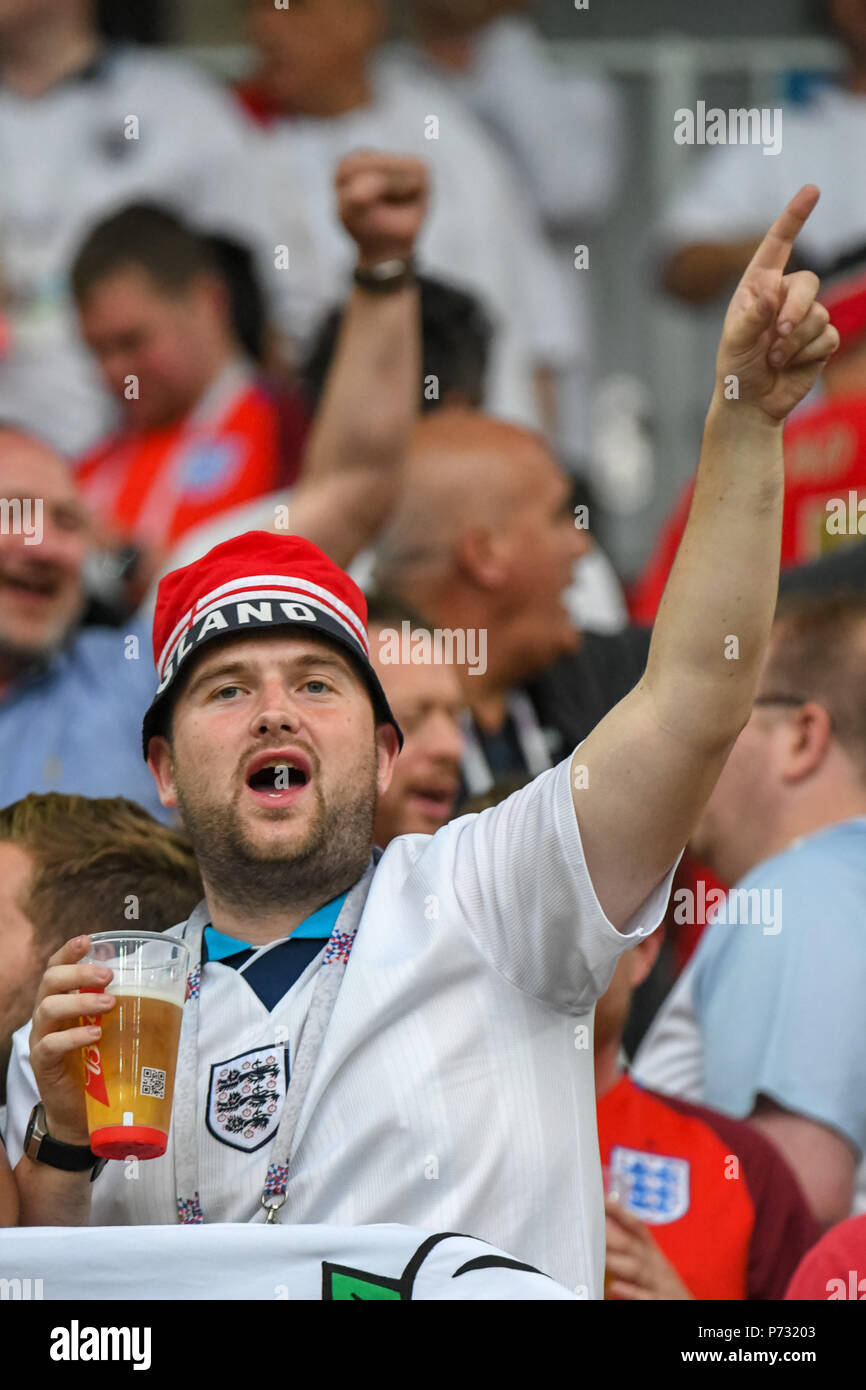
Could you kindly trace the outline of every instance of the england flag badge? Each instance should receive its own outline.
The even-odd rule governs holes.
[[[624,1179],[623,1185],[627,1193],[624,1206],[648,1225],[671,1223],[681,1218],[688,1211],[690,1203],[690,1163],[684,1159],[639,1151],[617,1146],[611,1151],[610,1165],[615,1175]]]
[[[287,1088],[288,1072],[288,1053],[285,1047],[271,1046],[250,1051],[211,1066],[207,1112],[207,1127],[212,1135],[227,1146],[252,1153],[267,1144],[276,1133]]]

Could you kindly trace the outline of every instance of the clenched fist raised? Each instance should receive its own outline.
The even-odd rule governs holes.
[[[336,181],[340,220],[359,248],[359,268],[367,268],[391,259],[408,259],[413,254],[416,239],[427,211],[429,190],[428,168],[423,161],[409,156],[387,154],[375,151],[361,151],[345,157],[337,168]]]

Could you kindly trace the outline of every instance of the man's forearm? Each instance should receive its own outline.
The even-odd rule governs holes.
[[[86,1226],[89,1222],[92,1187],[90,1172],[67,1172],[30,1160],[25,1153],[19,1161],[14,1174],[18,1189],[20,1210],[19,1221],[20,1226]]]
[[[591,731],[580,751],[572,793],[586,861],[599,902],[616,928],[625,924],[670,867],[694,828],[737,736],[750,717],[760,667],[768,645],[777,594],[783,497],[782,427],[785,418],[806,395],[840,341],[825,307],[817,303],[818,279],[810,272],[784,273],[796,237],[817,202],[818,190],[809,184],[799,191],[771,226],[745,272],[728,308],[719,348],[715,394],[708,415],[690,516],[656,620],[646,672],[638,686]]]
[[[681,736],[704,744],[709,739],[724,744],[734,737],[750,713],[759,668],[769,635],[777,596],[784,483],[782,425],[746,404],[715,398],[708,413],[694,495],[687,525],[655,623],[645,682],[661,723]]]
[[[307,511],[314,516],[315,539],[342,565],[372,540],[384,520],[398,488],[402,464],[417,415],[421,373],[420,296],[415,286],[381,296],[357,288],[350,297],[321,405],[307,448],[304,470],[292,504],[292,529],[309,535],[304,519]],[[346,484],[348,505],[331,507],[342,481]],[[319,540],[324,515],[329,533]]]

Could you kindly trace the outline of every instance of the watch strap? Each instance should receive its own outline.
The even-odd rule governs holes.
[[[89,1146],[70,1145],[52,1138],[45,1128],[44,1110],[41,1103],[35,1107],[31,1117],[25,1151],[32,1160],[67,1172],[81,1172],[95,1169],[102,1162]]]
[[[357,267],[353,275],[354,283],[359,287],[374,294],[387,294],[394,293],[416,283],[415,265],[413,259],[393,258],[368,268]]]

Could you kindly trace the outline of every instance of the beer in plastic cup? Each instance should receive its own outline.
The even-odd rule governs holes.
[[[117,932],[93,933],[86,962],[107,966],[115,973],[104,989],[117,999],[109,1013],[81,1018],[84,1025],[100,1024],[103,1033],[97,1043],[83,1049],[87,1121],[92,1151],[102,1158],[159,1158],[167,1148],[178,1046],[189,965],[189,950],[181,940],[155,932]]]

